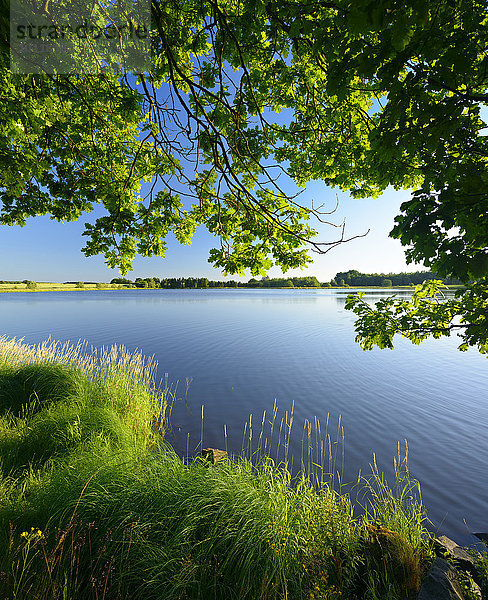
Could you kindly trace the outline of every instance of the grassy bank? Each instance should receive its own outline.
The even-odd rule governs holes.
[[[155,392],[152,379],[154,365],[116,348],[100,354],[86,354],[86,348],[51,344],[33,348],[4,338],[0,340],[0,597],[12,599],[118,599],[310,599],[414,599],[430,550],[424,515],[416,486],[400,463],[396,485],[391,490],[377,471],[362,485],[366,516],[356,516],[350,498],[323,484],[317,488],[303,471],[293,480],[285,464],[277,465],[266,455],[252,461],[238,456],[212,463],[199,457],[181,459],[165,444],[162,429],[169,391]]]
[[[120,289],[123,287],[116,284],[104,283],[86,283],[82,282],[74,283],[50,282],[20,282],[18,283],[0,283],[0,292],[34,292],[57,291],[78,291],[87,290]]]

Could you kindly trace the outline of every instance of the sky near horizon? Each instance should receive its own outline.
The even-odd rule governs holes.
[[[400,211],[400,204],[409,198],[410,192],[387,189],[381,197],[376,199],[353,199],[347,194],[333,191],[320,182],[309,182],[299,200],[308,205],[313,197],[314,205],[325,203],[324,210],[330,210],[335,207],[337,194],[339,205],[335,214],[330,216],[330,220],[340,224],[345,217],[346,223],[346,237],[364,234],[370,228],[368,235],[358,238],[332,249],[325,255],[311,254],[314,261],[307,269],[286,271],[289,276],[315,275],[320,281],[328,281],[338,272],[353,269],[368,273],[377,272],[383,273],[420,270],[423,266],[413,264],[407,265],[403,249],[399,241],[387,237],[394,224],[394,218]],[[30,218],[25,227],[11,226],[0,226],[0,250],[2,257],[0,280],[71,281],[108,281],[119,275],[118,271],[107,268],[103,256],[87,257],[81,252],[85,239],[82,235],[85,222],[93,222],[98,215],[96,210],[76,222],[59,223],[46,217]],[[213,280],[232,279],[249,279],[252,275],[248,273],[242,278],[231,276],[226,278],[207,261],[210,249],[218,246],[218,240],[201,227],[196,232],[191,246],[182,246],[170,235],[165,259],[137,257],[134,262],[134,270],[126,275],[130,280],[139,277],[206,277]],[[316,241],[331,241],[340,236],[340,230],[329,226],[316,223],[319,234]],[[274,267],[268,273],[270,277],[282,277],[281,269]]]

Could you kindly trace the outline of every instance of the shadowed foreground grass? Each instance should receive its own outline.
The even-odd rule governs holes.
[[[212,464],[200,458],[180,459],[164,441],[161,428],[170,391],[155,392],[152,380],[154,365],[117,347],[99,354],[86,352],[86,347],[52,344],[30,347],[2,337],[0,347],[0,597],[11,599],[226,599],[414,599],[430,550],[418,488],[399,463],[396,484],[391,490],[376,469],[362,487],[367,516],[355,516],[348,494],[339,494],[324,483],[317,488],[304,471],[292,479],[286,464],[277,465],[264,454],[251,460],[238,456]]]

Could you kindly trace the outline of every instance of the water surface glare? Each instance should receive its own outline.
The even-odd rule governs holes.
[[[408,439],[410,472],[421,481],[424,502],[435,529],[452,537],[459,543],[474,543],[470,531],[488,531],[488,446],[486,435],[488,424],[488,360],[472,350],[462,353],[456,350],[459,340],[456,336],[415,346],[398,338],[394,350],[363,352],[354,341],[354,315],[344,309],[345,290],[238,290],[130,290],[22,293],[0,294],[0,333],[34,344],[49,338],[75,342],[82,338],[95,347],[123,344],[130,350],[140,349],[147,355],[154,355],[159,364],[158,376],[178,385],[179,396],[185,395],[186,381],[191,379],[187,400],[174,406],[171,442],[180,453],[195,450],[201,435],[201,408],[204,404],[204,446],[224,448],[224,423],[227,429],[229,451],[241,450],[244,424],[252,413],[254,432],[259,432],[263,410],[270,416],[276,398],[279,420],[294,402],[295,419],[290,450],[299,463],[304,419],[319,418],[324,428],[327,415],[333,441],[340,414],[345,437],[344,481],[356,480],[358,470],[367,471],[374,451],[379,468],[390,476],[398,442]],[[368,290],[367,297],[372,301],[385,292]]]

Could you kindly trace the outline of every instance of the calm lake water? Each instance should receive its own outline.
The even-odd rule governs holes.
[[[445,533],[463,545],[475,542],[472,531],[488,531],[488,361],[475,351],[457,352],[458,337],[414,345],[399,338],[393,351],[375,349],[364,353],[354,341],[354,315],[344,309],[345,290],[147,290],[58,292],[0,294],[0,333],[35,344],[48,338],[76,341],[83,338],[96,348],[118,343],[156,357],[159,378],[167,377],[182,397],[190,380],[187,399],[173,406],[171,442],[180,453],[193,452],[201,437],[201,409],[204,405],[204,446],[224,448],[226,443],[230,452],[241,450],[244,425],[252,414],[253,442],[256,446],[264,410],[270,418],[275,400],[278,406],[277,425],[294,402],[294,420],[290,449],[297,463],[301,461],[301,444],[304,420],[319,417],[323,430],[329,413],[329,431],[334,442],[339,418],[344,431],[344,481],[356,480],[359,469],[367,473],[374,452],[378,466],[390,478],[398,442],[408,441],[410,473],[421,481],[423,499],[435,531]],[[368,290],[367,299],[373,301],[385,292]],[[337,445],[337,467],[341,467],[342,439]]]

